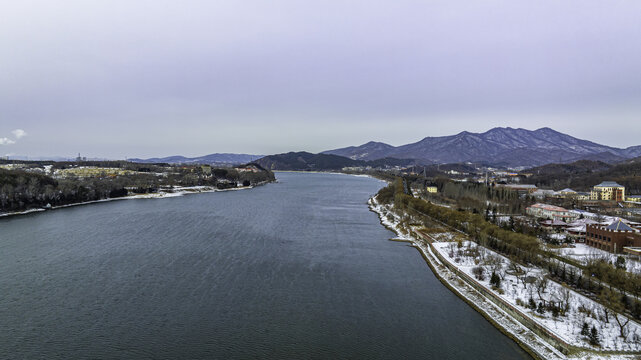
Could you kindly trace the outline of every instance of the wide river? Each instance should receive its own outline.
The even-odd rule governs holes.
[[[385,184],[370,178],[331,174],[277,173],[279,182],[249,190],[199,194],[173,198],[117,201],[68,208],[0,220],[0,359],[246,359],[250,358],[303,359],[525,359],[529,356],[437,280],[418,252],[407,244],[387,240],[395,235],[380,225],[377,215],[367,209],[366,200]]]

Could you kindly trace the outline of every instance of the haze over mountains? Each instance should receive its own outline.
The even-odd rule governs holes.
[[[455,135],[438,137],[427,137],[415,143],[395,147],[381,142],[371,142],[361,145],[325,151],[323,153],[348,157],[357,160],[375,160],[385,158],[413,159],[422,164],[438,163],[477,162],[508,166],[535,166],[551,163],[570,162],[583,159],[598,160],[609,162],[615,162],[641,155],[641,146],[635,146],[622,149],[599,144],[567,135],[546,127],[532,131],[520,128],[504,128],[498,127],[483,133],[472,133],[465,131]]]

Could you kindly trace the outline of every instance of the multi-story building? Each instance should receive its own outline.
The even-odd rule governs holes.
[[[580,218],[568,224],[565,230],[568,238],[573,240],[576,242],[585,242],[586,228],[588,224],[598,224],[598,222],[594,220],[586,218]]]
[[[620,202],[625,200],[625,187],[615,182],[611,181],[605,181],[600,184],[594,186],[591,192],[590,200],[608,200]]]
[[[548,197],[557,197],[558,193],[557,192],[553,190],[543,189],[537,189],[537,190],[531,193],[531,195],[538,199],[542,199]]]
[[[498,185],[496,186],[500,186],[516,191],[521,197],[525,196],[530,195],[535,192],[538,188],[534,185],[528,184],[501,184],[503,185]]]
[[[577,192],[575,195],[575,199],[578,200],[584,201],[586,200],[590,200],[591,195],[590,192]]]
[[[546,204],[538,203],[531,206],[526,209],[526,213],[531,216],[538,218],[543,218],[555,220],[560,221],[565,221],[577,219],[578,215],[564,208]]]
[[[617,219],[609,225],[591,224],[586,225],[586,230],[585,241],[587,245],[614,253],[621,253],[624,251],[624,247],[637,247],[641,246],[641,234],[638,229],[635,229],[624,223],[621,219]]]
[[[569,188],[565,188],[567,189],[560,190],[558,193],[563,197],[569,197],[574,196],[578,193],[577,192]]]
[[[625,199],[627,199],[624,201],[631,202],[637,202],[641,203],[641,195],[627,195]]]

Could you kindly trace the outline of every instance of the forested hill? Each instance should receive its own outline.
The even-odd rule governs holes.
[[[613,165],[600,161],[586,160],[582,160],[571,163],[563,164],[553,163],[525,170],[524,172],[536,175],[564,175],[562,174],[570,175],[589,174],[595,172],[605,171],[613,167]]]
[[[525,183],[534,184],[540,187],[558,189],[569,187],[577,191],[588,191],[591,187],[604,181],[614,181],[626,187],[626,193],[633,194],[641,194],[641,156],[615,165],[606,164],[605,162],[584,160],[568,164],[550,164],[522,171],[533,175],[523,180]]]
[[[350,159],[342,156],[327,154],[315,154],[307,152],[290,152],[287,153],[272,155],[261,158],[255,162],[268,169],[273,170],[313,171],[338,171],[346,167],[362,167],[366,166],[377,167],[407,166],[412,164],[413,160],[386,158],[373,161],[357,160]]]

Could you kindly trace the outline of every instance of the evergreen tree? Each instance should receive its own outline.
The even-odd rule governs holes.
[[[597,329],[593,326],[592,327],[589,336],[589,343],[592,345],[597,346],[601,343],[600,342]]]
[[[501,282],[501,278],[493,271],[491,275],[490,281],[490,285],[500,288]]]
[[[584,322],[580,333],[585,336],[589,336],[590,332],[590,330],[588,324],[585,322]]]
[[[536,306],[537,307],[535,302],[533,298],[531,296],[529,299],[528,306],[530,309],[535,310],[536,310]]]

